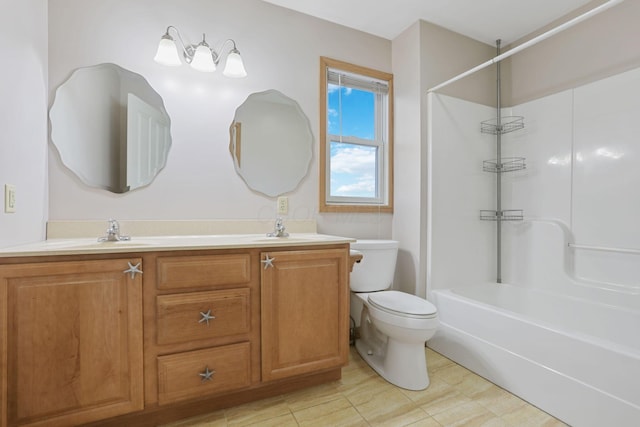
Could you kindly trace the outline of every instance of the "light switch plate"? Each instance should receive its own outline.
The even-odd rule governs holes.
[[[16,213],[16,189],[15,185],[5,184],[5,213]]]

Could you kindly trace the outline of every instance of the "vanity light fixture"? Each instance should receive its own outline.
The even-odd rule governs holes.
[[[234,40],[228,38],[221,46],[218,53],[208,45],[203,34],[202,40],[198,45],[189,44],[185,44],[177,28],[173,26],[169,26],[160,41],[154,60],[162,65],[173,66],[178,66],[182,64],[178,50],[178,47],[174,39],[170,34],[170,30],[173,30],[177,36],[183,55],[185,62],[198,71],[207,72],[214,72],[221,59],[222,48],[229,42],[232,44],[232,48],[228,51],[225,67],[223,73],[226,77],[241,78],[247,75],[243,62]]]

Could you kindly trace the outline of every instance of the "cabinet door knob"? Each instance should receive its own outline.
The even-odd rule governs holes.
[[[205,382],[210,381],[214,378],[212,378],[215,373],[215,370],[211,370],[206,366],[204,371],[199,373],[199,375],[201,378],[201,382]]]
[[[206,323],[208,326],[209,324],[209,320],[213,320],[216,318],[211,312],[212,310],[210,309],[206,312],[200,312],[201,318],[198,322],[199,323],[207,322]]]
[[[143,272],[140,268],[141,263],[138,263],[134,265],[130,262],[128,262],[129,269],[123,271],[123,273],[128,273],[130,274],[132,279],[134,279],[136,274],[136,273],[143,274]]]
[[[264,260],[260,260],[262,261],[260,262],[264,264],[264,268],[265,270],[269,267],[274,267],[273,262],[276,259],[274,258],[270,258],[268,254],[266,254]]]

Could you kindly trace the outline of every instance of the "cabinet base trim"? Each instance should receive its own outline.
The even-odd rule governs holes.
[[[120,427],[124,425],[131,427],[137,427],[154,426],[200,415],[258,400],[283,394],[317,385],[334,381],[341,379],[341,367],[320,373],[302,376],[285,380],[262,385],[258,387],[237,392],[233,392],[204,399],[160,407],[154,406],[143,411],[89,424],[93,427]]]

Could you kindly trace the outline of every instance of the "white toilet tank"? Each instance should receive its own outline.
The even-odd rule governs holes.
[[[358,240],[351,244],[351,249],[357,250],[363,254],[363,258],[361,262],[355,265],[350,275],[350,287],[353,292],[371,292],[384,290],[390,287],[392,283],[395,271],[399,242],[392,240]]]

